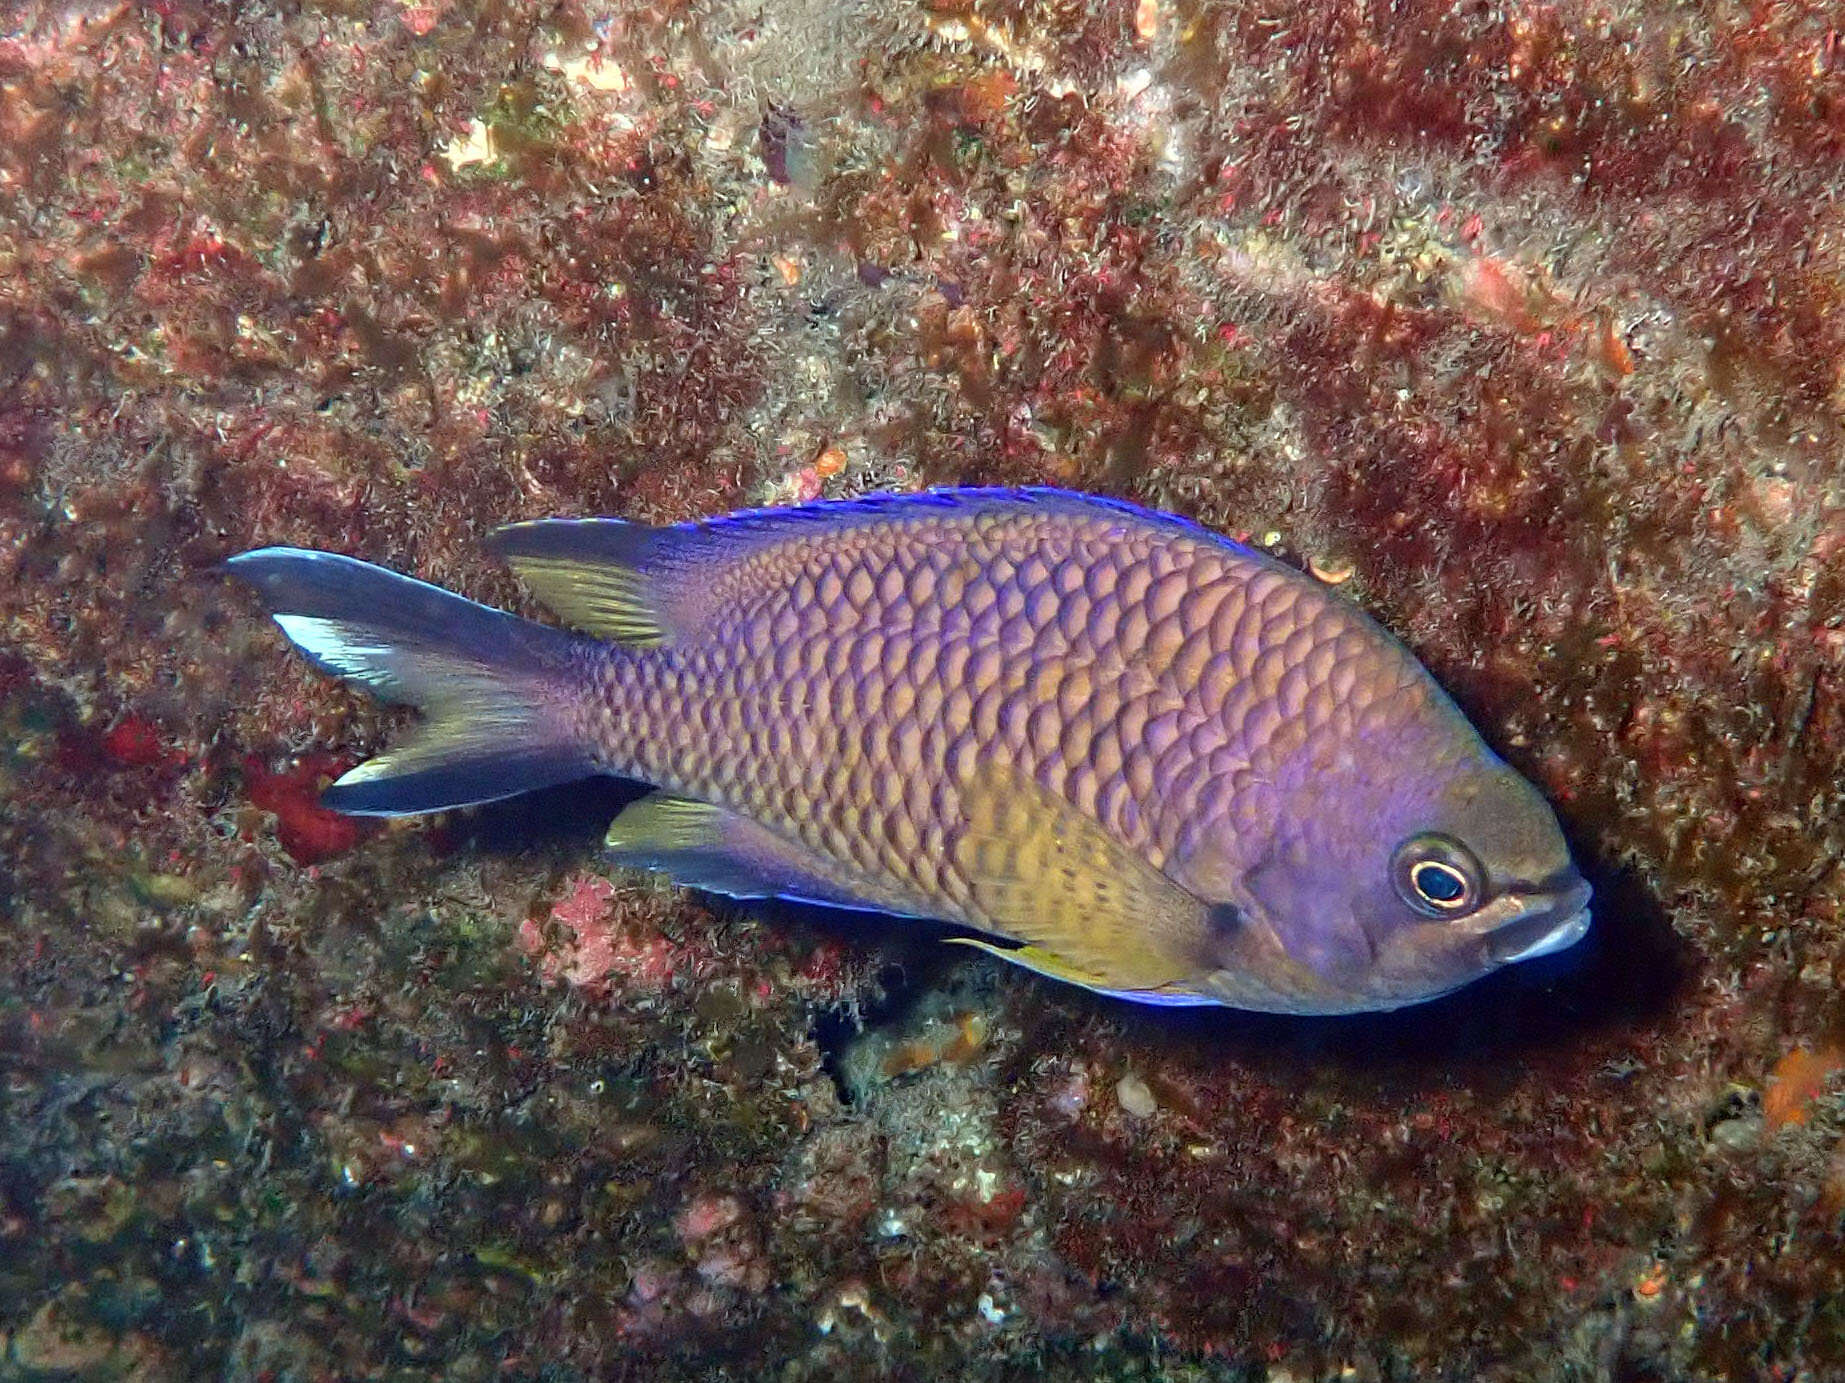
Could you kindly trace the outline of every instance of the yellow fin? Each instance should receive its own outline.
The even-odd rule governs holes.
[[[967,825],[951,846],[955,863],[971,884],[975,904],[996,931],[1028,944],[1022,952],[989,947],[1010,960],[1087,987],[1117,991],[1155,991],[1178,987],[1201,971],[1199,959],[1209,923],[1209,908],[1093,819],[1022,774],[1000,765],[980,768],[963,790]]]
[[[944,938],[948,943],[969,946],[1052,979],[1078,986],[1112,997],[1157,1006],[1207,1006],[1220,1002],[1199,992],[1180,989],[1142,990],[1113,988],[1102,977],[1083,972],[1038,946],[1005,947],[980,938],[958,936]]]
[[[662,872],[683,885],[740,898],[765,897],[786,891],[781,877],[793,872],[774,849],[774,839],[765,829],[717,805],[657,790],[625,807],[612,821],[604,839],[605,850],[613,863]]]
[[[644,646],[661,643],[665,637],[657,617],[649,606],[640,574],[628,569],[610,566],[596,566],[559,559],[514,556],[508,560],[518,576],[546,606],[573,627],[596,636]]]
[[[1051,978],[1095,990],[1108,989],[1108,982],[1102,977],[1077,968],[1041,947],[1029,944],[1017,947],[1007,947],[978,937],[955,936],[943,938],[947,943],[969,946]]]
[[[656,645],[666,640],[667,626],[646,567],[659,544],[661,530],[618,520],[543,520],[506,526],[495,531],[490,543],[541,602],[571,626],[594,636],[644,646]]]
[[[832,907],[902,911],[903,900],[888,897],[874,885],[758,821],[721,806],[657,790],[627,806],[611,823],[604,840],[608,857],[616,864],[662,872],[683,885],[737,898],[777,897]]]
[[[657,790],[631,803],[615,816],[605,835],[604,848],[621,855],[708,847],[718,839],[727,812],[713,804]]]

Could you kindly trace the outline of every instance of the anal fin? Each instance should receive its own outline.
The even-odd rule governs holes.
[[[613,863],[663,872],[682,885],[739,899],[776,897],[840,908],[892,910],[871,885],[859,885],[846,871],[749,817],[717,805],[658,790],[625,808],[610,824],[604,846]]]

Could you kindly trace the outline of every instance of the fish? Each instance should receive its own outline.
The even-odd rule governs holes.
[[[1180,517],[1112,499],[1047,488],[958,488],[750,510],[662,527],[609,518],[533,520],[497,528],[487,543],[564,627],[526,619],[346,555],[274,546],[232,557],[227,570],[254,589],[285,636],[317,668],[424,714],[413,735],[330,784],[322,801],[343,814],[395,816],[448,810],[601,774],[639,781],[653,789],[615,816],[604,841],[609,859],[731,898],[780,898],[947,923],[947,937],[1052,978],[1133,1002],[1319,1015],[1384,1010],[1432,1000],[1502,967],[1569,948],[1589,930],[1591,892],[1544,797],[1496,754],[1413,654],[1355,603],[1310,575]]]

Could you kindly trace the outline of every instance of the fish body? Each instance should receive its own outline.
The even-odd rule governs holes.
[[[660,529],[610,520],[548,520],[502,528],[493,543],[540,599],[580,633],[528,622],[345,557],[272,548],[233,559],[232,570],[259,588],[284,631],[322,667],[429,713],[422,734],[334,784],[328,805],[377,815],[436,810],[600,772],[641,780],[658,789],[617,817],[608,834],[612,856],[733,897],[780,896],[945,920],[978,934],[966,939],[1047,974],[1132,999],[1313,1013],[1388,1008],[1436,996],[1503,964],[1570,944],[1587,928],[1587,892],[1547,805],[1486,744],[1410,653],[1349,601],[1294,569],[1172,516],[1062,491],[961,490],[758,511]]]

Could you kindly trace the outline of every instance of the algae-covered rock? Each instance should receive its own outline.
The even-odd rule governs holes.
[[[1828,1378],[1845,1372],[1845,242],[1845,49],[1826,3],[1558,6],[1312,0],[636,5],[388,3],[84,5],[22,0],[0,25],[0,1320],[15,1371],[102,1377],[1159,1377],[1531,1380]],[[319,806],[319,786],[378,748],[399,720],[296,660],[217,564],[261,543],[343,550],[535,614],[480,541],[495,523],[556,513],[671,521],[746,505],[937,484],[1066,484],[1176,509],[1316,573],[1397,631],[1558,811],[1597,887],[1596,927],[1580,948],[1418,1010],[1333,1023],[1142,1011],[964,956],[915,924],[726,904],[604,869],[595,847],[627,789],[596,784],[439,819],[362,825]]]

